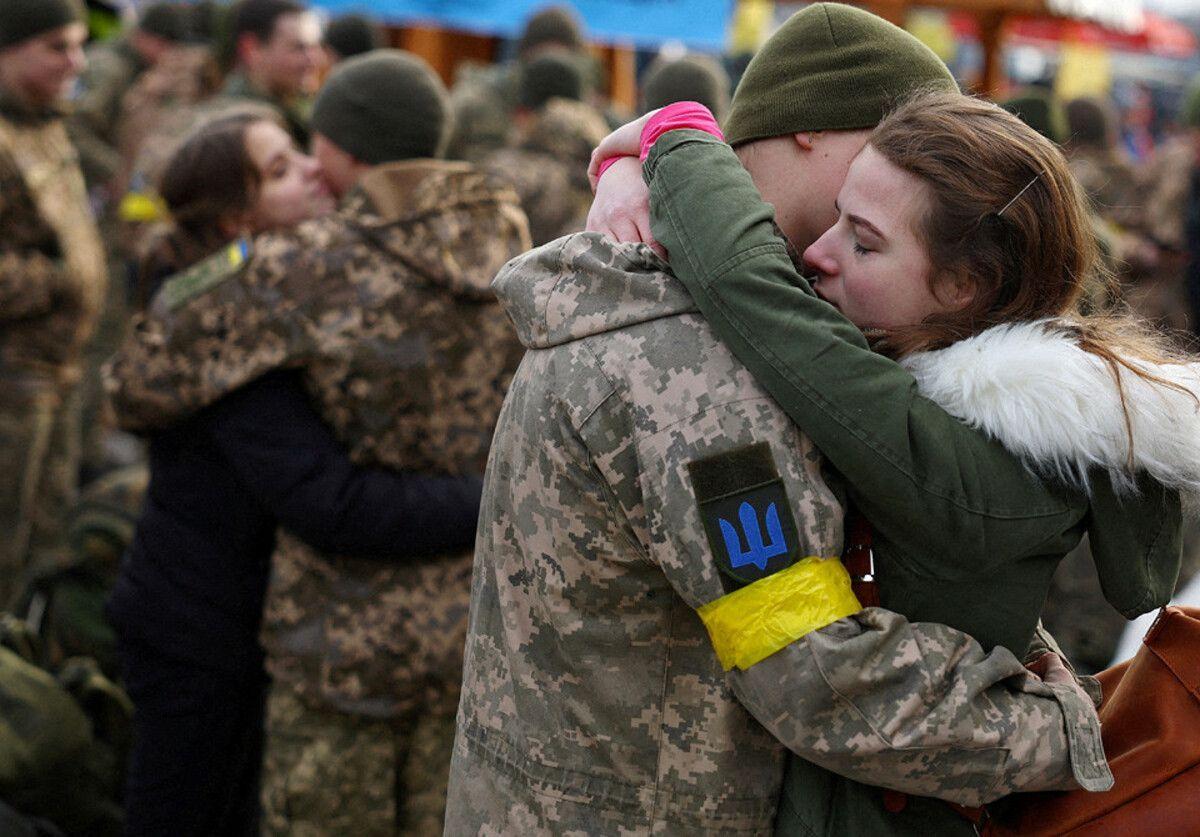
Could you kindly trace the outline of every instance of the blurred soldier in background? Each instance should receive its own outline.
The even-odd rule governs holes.
[[[289,132],[301,148],[308,148],[310,137],[307,123],[311,107],[308,98],[316,92],[323,59],[318,21],[302,4],[291,0],[241,0],[231,11],[229,46],[234,52],[234,64],[221,95],[225,100],[243,100],[270,105],[285,119]]]
[[[643,113],[680,101],[695,101],[707,106],[719,122],[723,120],[730,103],[730,79],[723,66],[711,56],[697,53],[675,58],[669,58],[660,55],[647,69],[643,81],[641,108]]]
[[[477,161],[493,151],[506,147],[514,111],[518,106],[521,68],[546,50],[562,50],[577,60],[587,83],[591,84],[595,69],[588,54],[580,20],[571,7],[553,6],[538,12],[529,19],[517,45],[517,60],[510,64],[463,68],[452,92],[453,130],[447,152],[449,158]]]
[[[68,126],[71,137],[79,152],[81,168],[89,189],[108,190],[120,168],[120,154],[118,148],[118,131],[123,97],[143,73],[157,64],[175,47],[190,37],[191,12],[180,5],[160,3],[146,9],[137,23],[128,34],[89,48],[87,68],[80,78],[80,89],[74,100]],[[104,194],[105,203],[112,194]]]
[[[56,106],[85,64],[82,48],[86,34],[79,8],[68,0],[7,0],[0,8],[0,358],[0,533],[0,603],[7,603],[31,561],[54,557],[78,483],[80,436],[78,394],[81,349],[93,331],[107,290],[104,254],[91,214],[77,156]]]
[[[585,102],[586,82],[578,63],[568,54],[554,49],[534,59],[522,67],[518,94],[519,106],[515,114],[515,135],[512,147],[496,151],[484,158],[481,166],[513,183],[528,218],[532,242],[536,246],[570,233],[583,230],[592,195],[586,172],[591,150],[607,135],[608,127],[602,116]]]
[[[357,460],[416,472],[481,473],[506,384],[519,357],[519,345],[489,286],[499,266],[529,246],[526,222],[510,187],[466,164],[437,160],[449,128],[446,89],[424,62],[402,52],[378,51],[346,61],[332,73],[314,108],[314,150],[342,207],[332,216],[300,226],[294,233],[259,240],[245,267],[217,284],[199,283],[169,311],[156,306],[114,363],[118,412],[139,428],[169,424],[278,366],[301,366],[318,409]],[[264,797],[265,828],[273,834],[440,834],[466,627],[471,553],[390,566],[320,555],[288,533],[280,534],[264,623],[264,642],[274,686],[269,702]]]
[[[377,23],[370,18],[360,15],[344,15],[330,22],[326,28],[323,41],[328,63],[332,65],[347,59],[385,46],[385,36]]]

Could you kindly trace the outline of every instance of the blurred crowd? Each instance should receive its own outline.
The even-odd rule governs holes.
[[[593,197],[586,172],[593,148],[631,115],[614,105],[580,19],[569,8],[551,7],[531,16],[504,63],[461,66],[448,88],[421,59],[393,50],[380,23],[355,14],[326,21],[295,0],[150,4],[114,38],[91,41],[73,0],[0,0],[0,606],[0,834],[170,833],[153,820],[155,799],[203,779],[172,763],[169,748],[142,753],[129,774],[137,705],[140,735],[212,737],[229,786],[192,799],[198,833],[439,833],[457,690],[479,488],[450,481],[417,486],[446,499],[437,513],[371,500],[373,491],[414,491],[373,469],[478,476],[507,381],[520,357],[506,319],[476,310],[492,274],[515,254],[584,228]],[[1060,102],[1045,88],[1018,90],[1001,104],[1063,148],[1089,199],[1112,279],[1093,288],[1092,306],[1126,304],[1187,341],[1200,334],[1200,91],[1197,86],[1158,137],[1143,137],[1136,161],[1121,138],[1116,105],[1099,97]],[[243,339],[231,310],[260,303],[292,278],[371,272],[380,253],[454,294],[454,304],[413,302],[412,318],[444,326],[439,351],[458,365],[434,374],[401,354],[433,351],[407,345],[381,352],[376,364],[399,363],[400,379],[310,374],[194,423],[161,429],[267,373],[326,359],[331,369],[354,353],[319,334],[326,319],[366,311],[315,303],[307,344],[277,323]],[[246,595],[197,586],[194,599],[170,603],[171,568],[149,581],[128,568],[168,519],[194,542],[210,527],[249,532],[241,552]],[[1081,671],[1109,666],[1126,624],[1105,602],[1085,544],[1061,565],[1043,621]],[[182,338],[147,329],[144,310],[176,310],[244,265],[253,251],[263,267],[264,297],[197,314],[207,335],[225,334],[234,351],[198,341],[178,355],[205,369],[204,395],[184,389],[176,370],[139,365],[138,351]],[[735,85],[721,56],[671,52],[648,60],[639,77],[640,111],[696,100],[722,118]],[[288,471],[256,447],[222,446],[245,415],[279,416],[296,390],[316,401],[320,415],[288,444],[314,458]],[[414,635],[425,671],[378,671],[378,649],[394,649],[399,607],[413,634],[447,632],[441,645]],[[440,400],[415,404],[393,439],[378,430],[412,380],[435,381]],[[203,469],[171,477],[167,457],[214,456],[213,482],[184,497]],[[202,610],[207,594],[238,599],[237,630],[216,629]],[[424,575],[397,561],[419,553],[467,555],[464,562]],[[1200,569],[1200,532],[1186,540],[1183,584]],[[313,651],[313,600],[337,600],[340,612],[321,611],[320,655]],[[335,792],[348,782],[374,790],[364,810]],[[257,642],[264,595],[268,614],[267,666]],[[127,793],[152,802],[126,824]],[[364,321],[365,333],[386,343],[390,324]],[[413,693],[407,701],[380,698],[400,680]],[[219,729],[196,707],[235,718]],[[190,570],[202,575],[212,552],[198,551]],[[321,563],[326,555],[351,555],[364,564]],[[237,473],[237,487],[214,489],[222,473]],[[188,448],[206,433],[216,454]],[[153,478],[161,495],[158,507],[145,500]],[[401,92],[397,102],[379,101],[389,84]],[[265,592],[271,554],[276,558],[272,593]],[[200,727],[171,726],[184,715]],[[261,521],[244,522],[261,505]]]

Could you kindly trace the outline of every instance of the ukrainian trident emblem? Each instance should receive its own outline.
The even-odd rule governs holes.
[[[745,536],[745,549],[736,527],[724,518],[717,518],[730,561],[730,566],[735,569],[748,565],[753,565],[764,572],[770,559],[788,552],[776,503],[770,503],[765,514],[767,537],[765,542],[756,510],[749,502],[741,502],[738,511],[738,518]]]

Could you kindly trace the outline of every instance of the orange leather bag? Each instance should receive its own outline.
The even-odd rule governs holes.
[[[989,809],[990,818],[982,830],[985,835],[1039,837],[1053,835],[1116,835],[1130,837],[1141,835],[1200,835],[1200,608],[1167,606],[1161,610],[1134,659],[1099,674],[1104,697],[1099,711],[1105,752],[1115,779],[1114,788],[1101,794],[1082,791],[1021,795]]]

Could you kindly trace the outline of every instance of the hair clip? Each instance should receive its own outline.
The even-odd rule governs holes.
[[[1005,206],[997,212],[997,216],[1002,216],[1029,188],[1033,186],[1042,175],[1042,171],[1039,171],[1034,178],[1029,181]]]

